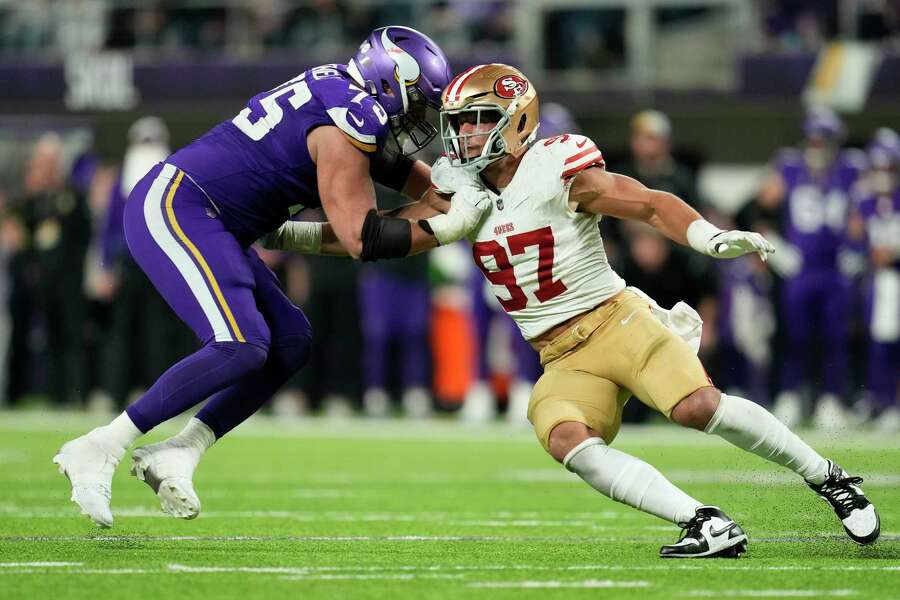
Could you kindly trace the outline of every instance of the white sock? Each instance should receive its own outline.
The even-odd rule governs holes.
[[[126,412],[123,412],[106,426],[97,428],[92,432],[101,432],[105,438],[116,446],[125,449],[132,445],[137,438],[143,434],[134,424]]]
[[[215,443],[216,439],[215,435],[211,429],[203,421],[192,417],[188,422],[181,432],[180,432],[170,440],[176,440],[187,446],[196,449],[201,455],[211,446]]]
[[[588,438],[571,450],[564,459],[563,464],[569,470],[576,473],[593,488],[614,500],[675,523],[684,523],[693,518],[697,508],[704,505],[688,495],[670,482],[656,469],[638,458],[610,448],[599,438]]]
[[[754,402],[735,396],[721,394],[718,407],[704,431],[709,434],[716,434],[734,445],[792,470],[811,483],[820,484],[827,478],[828,465],[826,460],[764,408]]]

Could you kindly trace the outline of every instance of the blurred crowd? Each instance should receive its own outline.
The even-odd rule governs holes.
[[[124,49],[161,56],[182,56],[189,52],[207,54],[229,50],[238,55],[251,55],[276,49],[314,51],[330,58],[342,55],[374,28],[390,22],[402,22],[426,29],[450,56],[474,50],[493,53],[512,47],[515,20],[513,0],[399,0],[379,3],[368,0],[251,0],[247,2],[117,2],[110,0],[32,0],[0,5],[0,51],[12,54],[43,53],[56,56],[107,49]],[[896,0],[767,0],[751,4],[768,50],[816,52],[824,42],[838,38],[882,41],[885,45],[900,49],[900,3]],[[547,44],[548,66],[598,68],[623,65],[626,1],[622,5],[578,3],[541,12],[534,17],[545,19],[544,33]],[[716,15],[717,6],[667,4],[657,9],[656,22],[662,26],[685,24]],[[562,38],[567,44],[548,43]]]
[[[509,0],[451,0],[380,2],[353,0],[253,0],[243,3],[219,2],[135,2],[121,3],[104,0],[35,0],[0,7],[0,49],[11,53],[44,52],[57,55],[103,49],[130,49],[139,55],[145,51],[158,55],[182,56],[188,51],[199,53],[221,53],[226,47],[244,55],[277,49],[302,49],[307,53],[311,50],[330,57],[343,55],[376,27],[393,22],[427,24],[432,36],[448,53],[475,48],[486,50],[510,41],[513,20],[510,14],[513,3]]]
[[[754,256],[718,262],[669,242],[650,228],[612,219],[600,222],[609,258],[620,275],[667,307],[682,299],[697,308],[704,320],[701,354],[717,386],[773,406],[779,417],[793,425],[809,420],[824,429],[869,420],[886,430],[900,430],[900,185],[900,142],[892,130],[879,130],[865,149],[844,148],[845,132],[839,117],[824,108],[809,111],[797,147],[778,151],[756,193],[737,214],[723,214],[699,194],[696,183],[697,164],[683,163],[672,153],[674,132],[665,113],[645,110],[632,118],[629,152],[618,161],[608,156],[609,169],[676,194],[721,227],[762,230],[779,248],[768,266]],[[0,316],[3,398],[10,405],[38,402],[111,410],[126,405],[196,344],[130,257],[122,227],[122,211],[129,192],[141,176],[170,152],[166,124],[154,117],[144,117],[132,125],[120,164],[102,164],[88,151],[67,157],[59,135],[45,132],[32,147],[19,184],[0,191],[0,287],[5,309]],[[315,332],[312,360],[276,397],[272,407],[279,415],[318,410],[331,414],[405,415],[422,418],[435,411],[457,411],[462,419],[481,423],[505,412],[511,420],[522,422],[532,384],[541,373],[536,353],[526,344],[476,271],[466,244],[456,244],[414,258],[363,265],[343,258],[303,256],[259,250],[267,263],[279,275],[289,296],[307,312]],[[578,130],[578,126],[561,105],[543,106],[541,137]],[[637,401],[626,406],[626,420],[643,420],[650,412]],[[379,189],[379,205],[388,209],[404,201],[398,195]]]

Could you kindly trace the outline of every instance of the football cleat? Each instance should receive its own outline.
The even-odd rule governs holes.
[[[852,477],[838,465],[832,461],[828,460],[829,467],[827,479],[821,484],[808,483],[809,487],[831,506],[843,525],[845,532],[855,542],[861,545],[873,543],[880,535],[880,519],[874,505],[868,500],[859,486],[864,480],[860,477]]]
[[[736,558],[747,550],[748,540],[741,527],[717,507],[703,506],[697,509],[693,518],[686,523],[679,524],[683,530],[680,539],[674,544],[662,546],[660,550],[660,558]]]
[[[185,519],[194,519],[200,514],[201,504],[193,486],[192,478],[200,457],[200,452],[195,448],[175,439],[170,439],[165,441],[135,449],[132,455],[132,465],[131,474],[148,484],[158,497],[163,512],[175,517]]]
[[[67,477],[72,487],[71,500],[81,508],[81,514],[87,515],[96,525],[107,529],[113,526],[113,518],[110,508],[112,479],[116,468],[125,452],[124,448],[118,448],[105,443],[96,429],[87,434],[65,443],[54,457],[52,462],[58,465],[59,472]]]

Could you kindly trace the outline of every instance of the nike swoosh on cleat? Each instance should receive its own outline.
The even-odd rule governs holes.
[[[720,530],[716,530],[711,528],[709,532],[712,537],[717,537],[729,531],[734,528],[736,524],[735,522],[731,522]]]
[[[624,319],[623,318],[620,322],[621,325],[626,325],[630,320],[635,313],[635,311],[632,311],[632,312],[629,316]]]
[[[575,142],[575,144],[578,148],[582,148],[587,142],[588,140],[586,139],[581,142],[582,143]]]

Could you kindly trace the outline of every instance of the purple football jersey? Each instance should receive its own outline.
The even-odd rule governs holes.
[[[869,247],[879,247],[892,248],[897,256],[893,263],[894,268],[900,268],[900,188],[890,196],[870,196],[860,201],[857,208],[865,224],[866,240]]]
[[[817,177],[813,176],[798,150],[784,150],[778,157],[775,167],[785,182],[785,208],[784,237],[802,253],[804,270],[837,269],[837,252],[845,240],[849,201],[851,190],[864,166],[864,155],[858,151],[852,150],[841,151],[830,167]]]
[[[377,153],[382,147],[389,131],[387,115],[377,100],[364,91],[350,78],[344,65],[331,64],[315,67],[272,89],[254,96],[237,116],[218,125],[201,137],[173,154],[167,161],[181,169],[206,192],[218,210],[223,222],[241,243],[248,244],[276,228],[289,218],[289,206],[317,207],[321,205],[316,178],[316,167],[307,150],[307,134],[319,125],[336,125],[355,146],[368,153]]]

